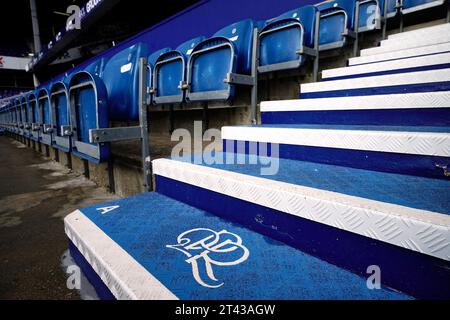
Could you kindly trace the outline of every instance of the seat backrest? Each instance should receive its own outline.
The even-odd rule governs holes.
[[[27,101],[27,107],[29,115],[29,119],[30,123],[36,123],[38,122],[36,116],[37,116],[37,112],[36,108],[37,104],[36,96],[34,92],[29,92],[26,97]]]
[[[339,10],[344,10],[347,15],[347,19],[346,28],[352,30],[354,29],[354,19],[356,4],[356,0],[336,0],[332,1],[329,1],[316,5],[316,8],[321,12],[321,16]]]
[[[45,124],[50,124],[52,123],[51,118],[50,107],[49,94],[47,88],[40,88],[39,87],[37,96],[38,102],[38,107],[40,114],[40,123]]]
[[[155,96],[158,98],[162,96],[179,96],[179,100],[174,100],[169,102],[182,102],[182,92],[179,87],[180,82],[186,80],[186,67],[187,61],[191,53],[197,44],[204,40],[205,38],[201,36],[187,41],[179,45],[175,50],[167,51],[162,54],[154,61],[153,68],[154,76],[153,85],[157,90]]]
[[[70,120],[68,105],[68,96],[67,87],[63,81],[59,81],[54,83],[51,87],[50,92],[50,96],[51,106],[53,113],[53,119],[56,130],[57,135],[60,136],[62,135],[61,128],[62,125],[69,125],[69,118]]]
[[[107,91],[109,114],[111,120],[138,120],[139,85],[138,81],[139,71],[139,59],[148,56],[148,48],[146,44],[142,43],[138,43],[118,53],[109,59],[105,66],[102,77],[104,83]]]
[[[252,50],[253,34],[253,30],[255,26],[255,22],[251,19],[247,19],[242,21],[234,23],[221,29],[214,34],[212,38],[216,38],[222,37],[227,39],[233,43],[235,49],[235,53],[237,57],[237,68],[235,72],[245,74],[249,74],[251,70],[252,58]]]

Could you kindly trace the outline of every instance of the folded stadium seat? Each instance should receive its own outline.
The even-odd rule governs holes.
[[[172,50],[171,48],[165,47],[167,48],[160,49],[150,54],[147,59],[147,77],[146,81],[147,87],[147,104],[150,105],[153,103],[154,94],[153,83],[153,78],[154,66],[158,58],[162,55]]]
[[[186,80],[187,79],[186,70],[187,63],[192,51],[196,45],[205,40],[205,37],[201,36],[187,41],[178,46],[175,50],[172,50],[160,55],[155,61],[148,60],[153,66],[153,79],[152,83],[153,95],[153,101],[155,104],[174,103],[179,103],[183,102],[185,98]]]
[[[70,139],[70,135],[63,133],[67,130],[70,123],[70,115],[68,107],[68,92],[66,83],[62,80],[52,83],[50,90],[50,101],[52,113],[52,123],[54,124],[53,141],[53,147],[60,150],[64,152],[69,152],[71,147]]]
[[[307,56],[315,56],[314,48],[316,39],[314,38],[317,8],[313,6],[306,6],[285,13],[277,17],[267,21],[259,33],[259,61],[258,72],[262,73],[280,70],[295,69],[300,67],[304,63]]]
[[[41,88],[37,90],[38,109],[40,114],[41,124],[41,142],[47,145],[52,145],[52,131],[53,133],[52,115],[50,105],[50,99],[47,87]]]
[[[27,105],[26,95],[22,95],[20,98],[20,102],[21,116],[22,120],[21,127],[23,134],[24,137],[29,137],[31,132],[31,130],[30,132],[31,127],[29,119],[29,115]]]
[[[405,15],[419,11],[434,7],[441,6],[445,4],[446,0],[401,0],[402,6],[401,11],[403,15]]]
[[[16,115],[17,123],[17,133],[22,136],[24,135],[24,127],[22,117],[21,100],[20,96],[19,98],[15,98],[15,103],[16,111],[17,117]]]
[[[108,160],[110,153],[109,143],[98,143],[91,141],[90,130],[94,129],[109,128],[109,120],[125,121],[138,119],[139,108],[138,104],[139,86],[138,80],[139,70],[139,59],[148,56],[148,50],[146,44],[138,43],[116,54],[107,61],[103,71],[96,75],[89,66],[87,71],[78,72],[71,76],[69,83],[69,95],[72,132],[72,146],[74,154],[84,159],[97,163]]]
[[[230,100],[234,97],[235,88],[234,79],[236,75],[243,75],[250,76],[252,67],[252,49],[254,28],[257,26],[253,20],[247,19],[228,26],[220,30],[210,38],[201,42],[194,48],[188,61],[187,74],[187,80],[186,101]]]
[[[357,32],[360,33],[382,28],[381,27],[382,18],[387,19],[391,18],[395,16],[397,12],[396,4],[396,0],[356,0],[355,16],[357,12]]]
[[[347,43],[349,38],[356,38],[354,33],[356,1],[352,0],[336,0],[334,1],[327,1],[315,5],[320,12],[319,46],[319,51],[322,51],[344,47]]]
[[[27,99],[27,105],[29,114],[29,118],[31,123],[31,139],[35,141],[40,141],[40,132],[41,122],[39,113],[37,105],[36,92],[37,91],[31,91],[33,92],[28,93],[26,97]]]

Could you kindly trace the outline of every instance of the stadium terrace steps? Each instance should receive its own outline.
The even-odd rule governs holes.
[[[447,65],[450,61],[450,23],[391,36],[378,47],[361,51],[361,57],[351,59],[351,67],[323,71],[324,82],[301,84],[299,100],[261,102],[261,126],[223,127],[222,134],[225,153],[215,152],[207,162],[200,153],[184,158],[153,160],[156,191],[79,210],[66,217],[65,222],[72,255],[105,298],[206,299],[373,299],[450,299],[450,203],[448,196],[450,184],[450,69]],[[368,267],[380,267],[383,289],[370,291],[366,285]]]
[[[450,91],[441,91],[439,92],[431,92],[402,94],[359,96],[324,98],[271,101],[261,101],[261,120],[263,124],[342,124],[353,125],[418,126],[450,126]]]
[[[449,296],[450,292],[446,285],[439,284],[448,274],[450,251],[448,240],[450,236],[450,209],[447,201],[440,196],[450,187],[450,181],[399,175],[308,162],[279,159],[279,172],[261,179],[259,164],[251,165],[251,156],[241,159],[235,164],[226,164],[231,154],[222,154],[225,164],[200,165],[189,163],[190,159],[179,159],[173,160],[161,159],[153,161],[157,192],[241,224],[345,268],[361,274],[369,261],[376,261],[383,271],[383,284],[420,298]],[[412,276],[414,284],[409,286],[399,271]],[[358,258],[352,259],[357,251]],[[417,193],[422,195],[418,200]]]
[[[370,48],[361,50],[360,55],[362,56],[366,56],[397,51],[415,48],[433,45],[450,42],[450,33],[445,33],[437,35],[432,35],[419,40],[415,37],[409,38],[410,39],[394,40],[383,40],[379,47]]]
[[[365,96],[381,94],[409,93],[418,92],[450,91],[450,68],[446,69],[441,69],[415,72],[383,75],[348,79],[326,81],[313,83],[308,83],[300,85],[300,98],[320,98],[346,96]]]
[[[74,212],[65,219],[66,232],[70,240],[71,253],[79,265],[89,265],[93,268],[88,272],[91,282],[104,283],[103,298],[132,299],[182,299],[186,300],[207,299],[227,300],[232,299],[311,299],[412,299],[407,295],[384,288],[380,290],[368,290],[364,278],[236,224],[157,193],[145,193],[138,196],[106,203]],[[102,215],[104,207],[116,208]]]
[[[354,66],[366,64],[386,61],[390,61],[409,58],[417,57],[428,56],[441,53],[450,52],[450,42],[445,43],[415,48],[387,53],[383,53],[374,55],[358,57],[350,58],[349,61],[349,66]]]
[[[426,56],[407,58],[400,60],[394,60],[356,66],[352,66],[325,70],[322,71],[322,79],[327,81],[341,79],[388,74],[403,73],[413,72],[438,69],[450,68],[450,52],[441,53],[430,56]]]

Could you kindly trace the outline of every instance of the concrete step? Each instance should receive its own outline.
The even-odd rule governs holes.
[[[444,169],[447,165],[450,169],[450,127],[419,127],[364,126],[334,125],[264,125],[256,126],[222,127],[222,138],[224,142],[224,150],[229,152],[248,153],[256,153],[251,151],[251,142],[255,151],[257,146],[263,147],[267,146],[269,154],[283,158],[333,164],[365,169],[422,176],[450,180],[450,172]]]
[[[364,96],[384,94],[414,93],[421,92],[450,91],[450,69],[440,69],[434,70],[376,76],[350,79],[336,80],[302,84],[300,87],[300,98],[304,99],[311,98],[344,97],[342,96]]]
[[[446,281],[450,274],[450,203],[445,196],[450,185],[450,181],[376,172],[308,162],[279,159],[279,171],[269,176],[261,177],[261,165],[244,165],[240,162],[205,164],[193,164],[189,158],[172,160],[160,159],[153,161],[157,192],[240,224],[347,269],[359,274],[365,271],[368,265],[378,265],[383,272],[382,284],[420,298],[450,298],[450,290]],[[228,159],[234,154],[217,154],[218,158]],[[251,163],[251,156],[240,159]],[[268,159],[259,159],[266,164]]]
[[[102,298],[133,299],[181,299],[185,300],[276,299],[411,299],[406,295],[383,288],[379,290],[369,290],[363,274],[357,275],[237,224],[157,193],[145,193],[138,196],[101,204],[74,212],[65,218],[66,233],[70,241],[71,254],[99,291],[104,293]]]
[[[426,36],[419,38],[414,38],[403,40],[391,39],[393,40],[383,40],[379,47],[370,48],[361,50],[360,55],[363,56],[368,56],[377,54],[386,53],[415,48],[439,44],[446,43],[450,42],[450,33],[444,33],[442,34]]]
[[[326,81],[344,79],[391,74],[405,73],[441,69],[450,68],[450,52],[418,57],[407,58],[399,60],[394,60],[356,66],[352,66],[325,70],[322,71],[322,80]]]
[[[324,124],[371,125],[408,126],[450,126],[450,91],[436,92],[361,96],[327,98],[304,99],[273,101],[261,101],[261,120],[263,124]]]
[[[384,53],[367,56],[364,56],[352,58],[349,59],[349,66],[353,66],[386,61],[390,61],[416,57],[428,56],[432,57],[432,55],[441,53],[450,52],[450,42],[440,44],[421,47],[391,52],[389,53]]]

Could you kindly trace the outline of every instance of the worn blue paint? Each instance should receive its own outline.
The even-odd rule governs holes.
[[[236,224],[157,193],[146,193],[134,197],[105,203],[83,209],[83,213],[115,242],[119,245],[149,272],[180,299],[217,299],[221,300],[234,299],[410,299],[406,295],[385,289],[379,290],[369,290],[366,286],[366,279],[286,245]],[[250,252],[248,259],[240,264],[227,267],[213,266],[215,277],[224,283],[221,287],[214,289],[203,287],[193,279],[191,264],[186,263],[186,255],[165,245],[177,244],[177,235],[194,228],[207,228],[217,231],[225,230],[239,235]],[[120,208],[102,215],[96,208],[118,204]],[[211,258],[223,261],[237,258],[231,254],[211,254]],[[245,208],[236,208],[235,214],[245,214]],[[200,274],[205,277],[204,269],[200,269]]]
[[[345,124],[352,125],[407,126],[416,126],[417,130],[421,126],[450,126],[450,108],[413,108],[409,109],[370,109],[348,110],[331,110],[297,111],[261,112],[261,122],[264,124],[329,124],[334,125]]]
[[[372,151],[348,149],[320,147],[297,145],[279,144],[279,157],[287,159],[306,161],[351,167],[370,170],[411,175],[439,179],[450,180],[444,174],[444,170],[435,165],[441,165],[446,166],[450,165],[450,158],[446,157],[417,155],[413,154]],[[245,153],[249,152],[248,141],[239,141],[240,145],[241,144],[245,145]],[[272,145],[267,143],[267,149],[271,152]],[[229,140],[231,144],[237,145],[238,141]],[[227,142],[228,141],[224,141],[224,146]]]

